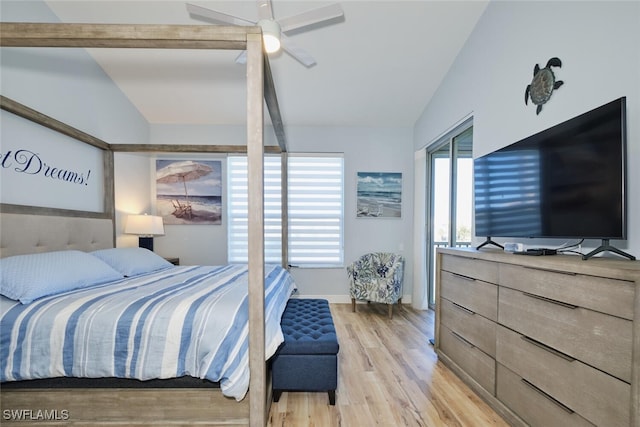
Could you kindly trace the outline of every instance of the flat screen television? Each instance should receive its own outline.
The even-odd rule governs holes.
[[[557,125],[474,160],[475,236],[495,237],[604,239],[626,239],[626,98],[622,97]]]

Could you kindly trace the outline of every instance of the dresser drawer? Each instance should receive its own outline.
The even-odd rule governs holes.
[[[631,376],[632,322],[627,320],[578,307],[561,304],[526,293],[501,287],[499,291],[499,323],[519,332],[623,380],[630,383]]]
[[[444,353],[486,390],[493,395],[495,395],[495,360],[467,341],[462,337],[445,326],[440,327],[439,346],[440,350]]]
[[[558,402],[575,411],[582,417],[599,426],[629,426],[630,422],[629,406],[631,389],[630,385],[581,362],[556,353],[550,349],[498,324],[497,331],[497,362],[503,365]]]
[[[496,370],[496,396],[528,424],[533,427],[561,426],[566,427],[594,427],[594,425],[566,406],[556,401],[550,396],[499,363]]]
[[[473,278],[491,283],[498,283],[498,264],[493,262],[444,254],[441,259],[442,264],[441,268],[446,271],[471,278]]]
[[[461,305],[493,321],[497,321],[497,301],[498,287],[494,284],[445,271],[441,272],[441,285],[440,290],[441,296],[451,301]]]
[[[468,309],[443,298],[440,301],[441,305],[440,310],[441,320],[441,324],[447,327],[452,331],[456,333],[491,356],[495,358],[496,327],[496,323],[479,315]]]
[[[565,273],[506,264],[501,264],[499,274],[499,285],[538,295],[623,318],[629,320],[633,319],[634,283],[629,281],[578,274]]]

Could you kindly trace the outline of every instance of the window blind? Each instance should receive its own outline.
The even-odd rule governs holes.
[[[342,156],[288,155],[288,213],[289,227],[288,231],[289,243],[288,251],[290,264],[302,267],[343,267],[343,191],[344,185]],[[229,157],[227,169],[228,175],[228,256],[231,263],[248,262],[248,242],[247,161],[246,157]],[[265,215],[265,263],[281,263],[281,161],[279,157],[265,157],[265,186],[264,193]]]

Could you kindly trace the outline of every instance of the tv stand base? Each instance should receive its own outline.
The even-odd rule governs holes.
[[[634,256],[614,247],[609,244],[609,239],[602,239],[602,244],[597,248],[587,254],[582,256],[582,260],[586,260],[601,252],[609,251],[632,260],[636,259]]]
[[[490,244],[493,245],[494,245],[504,250],[504,246],[503,246],[496,242],[492,240],[490,236],[488,236],[484,242],[478,246],[477,245],[476,250],[480,250],[483,247]]]

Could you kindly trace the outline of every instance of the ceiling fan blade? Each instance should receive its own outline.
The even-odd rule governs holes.
[[[260,20],[265,19],[273,20],[273,13],[272,9],[271,0],[257,0],[259,21]]]
[[[216,24],[247,26],[252,26],[256,23],[250,21],[220,12],[215,11],[210,9],[187,3],[186,6],[189,13],[192,18],[201,20]]]
[[[277,20],[281,27],[282,32],[286,33],[290,31],[297,30],[325,21],[341,17],[345,14],[344,13],[340,4],[337,3],[310,10],[306,12],[286,18]]]
[[[281,35],[281,40],[282,48],[295,59],[304,65],[305,67],[310,68],[316,64],[315,59],[305,50],[301,48],[284,35]]]

